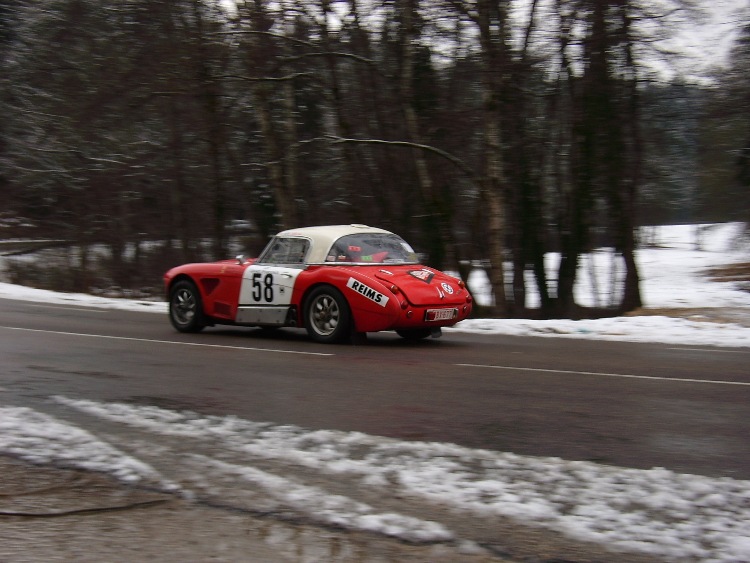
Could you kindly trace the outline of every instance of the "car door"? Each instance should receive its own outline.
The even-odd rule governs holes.
[[[246,268],[242,279],[237,317],[237,323],[276,326],[284,326],[287,322],[295,280],[305,267],[305,259],[309,246],[309,241],[304,237],[275,238],[256,263]]]

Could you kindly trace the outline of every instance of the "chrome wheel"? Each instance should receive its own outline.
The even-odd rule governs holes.
[[[311,303],[312,326],[317,333],[323,336],[329,336],[334,333],[340,321],[341,311],[335,299],[329,295],[320,295]]]
[[[190,323],[193,319],[195,315],[197,303],[193,293],[186,289],[182,289],[177,291],[174,298],[174,310],[175,320],[179,323],[185,325]]]
[[[179,281],[173,288],[170,295],[169,311],[172,324],[178,331],[185,332],[196,332],[201,330],[204,326],[200,295],[197,289],[193,283],[188,281]]]
[[[348,335],[350,324],[350,310],[348,304],[342,294],[335,288],[328,286],[322,286],[315,289],[308,298],[305,310],[305,324],[309,335],[315,340],[321,342],[331,342],[340,341]]]

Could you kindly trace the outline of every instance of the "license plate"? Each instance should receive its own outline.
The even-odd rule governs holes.
[[[457,317],[458,313],[458,309],[452,308],[454,309],[430,309],[426,311],[425,316],[425,321],[438,321],[451,320]]]

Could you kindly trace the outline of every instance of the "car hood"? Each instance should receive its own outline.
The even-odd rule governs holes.
[[[469,293],[456,278],[429,267],[412,265],[413,266],[388,266],[379,268],[373,273],[374,277],[388,286],[395,284],[411,304],[418,305],[440,306],[465,304]]]

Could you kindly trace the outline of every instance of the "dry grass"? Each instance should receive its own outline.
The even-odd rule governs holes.
[[[711,281],[722,282],[745,281],[750,281],[750,262],[745,262],[741,263],[731,264],[706,270],[706,274],[709,276]]]
[[[641,308],[625,314],[626,317],[641,316],[662,316],[676,318],[683,318],[688,320],[700,322],[729,323],[740,324],[744,326],[750,326],[750,310],[741,310],[717,307],[717,308],[704,307],[700,308]]]

